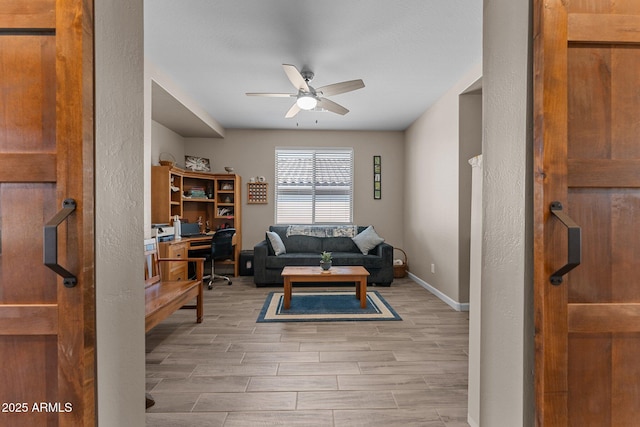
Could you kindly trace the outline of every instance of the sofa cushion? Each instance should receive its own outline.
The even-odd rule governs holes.
[[[357,235],[352,239],[354,243],[358,246],[362,254],[366,255],[371,250],[380,244],[384,242],[384,239],[377,234],[373,228],[373,226],[369,226],[369,227]]]
[[[351,252],[360,253],[359,249],[351,238],[347,237],[337,237],[333,238],[324,238],[322,242],[322,250],[330,252]]]
[[[317,253],[319,257],[319,255],[322,251],[322,238],[307,236],[303,236],[295,235],[287,238],[284,241],[287,248],[288,252],[293,253],[300,253],[313,254]]]
[[[269,230],[279,235],[286,249],[286,253],[318,253],[318,255],[323,251],[322,246],[322,238],[310,236],[298,235],[294,235],[287,237],[287,232],[288,226],[270,226]]]
[[[281,269],[287,266],[310,266],[312,265],[319,266],[320,258],[320,254],[300,253],[288,253],[275,257],[267,257],[266,262],[266,268],[271,269]]]
[[[270,244],[271,248],[276,256],[286,253],[286,247],[283,242],[279,235],[275,232],[267,231],[267,239]]]
[[[337,266],[355,266],[359,265],[369,269],[378,269],[383,267],[384,263],[382,257],[375,255],[363,255],[357,252],[332,252],[332,259],[333,257],[332,265]]]

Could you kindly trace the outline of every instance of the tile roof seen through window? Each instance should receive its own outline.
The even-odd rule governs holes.
[[[312,156],[279,158],[278,182],[281,184],[294,184],[301,185],[314,183],[314,165],[315,167],[315,185],[350,185],[351,181],[351,173],[350,168],[351,162],[350,158],[331,156],[316,155],[315,166]]]

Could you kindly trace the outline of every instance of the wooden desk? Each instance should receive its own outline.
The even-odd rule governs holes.
[[[360,298],[360,304],[361,308],[366,308],[366,294],[367,278],[370,274],[363,266],[333,266],[326,272],[319,267],[313,266],[303,266],[299,267],[293,266],[285,266],[281,274],[284,278],[284,300],[283,309],[289,309],[291,300],[293,282],[355,282],[356,290],[356,298]]]
[[[159,246],[161,258],[188,258],[190,250],[206,250],[211,248],[211,244],[201,244],[204,242],[211,241],[213,235],[183,238],[179,240],[160,242]],[[162,267],[162,276],[168,280],[184,280],[188,279],[188,266],[184,263],[165,263]],[[229,261],[224,261],[220,263],[234,266],[234,276],[238,276],[239,266],[239,249],[237,245],[237,234],[235,234],[232,243],[234,247],[234,259]]]
[[[180,240],[175,240],[178,242],[186,242],[189,246],[189,250],[206,249],[211,248],[210,242],[213,237],[213,233],[212,235],[193,237],[184,237]],[[202,244],[207,241],[210,244]]]

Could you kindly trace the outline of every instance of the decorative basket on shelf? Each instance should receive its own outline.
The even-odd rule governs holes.
[[[164,152],[159,154],[159,164],[163,166],[167,166],[172,167],[176,164],[175,157],[170,153]]]
[[[399,263],[397,265],[395,259],[394,261],[394,278],[401,278],[406,277],[407,273],[408,265],[408,260],[406,252],[400,248],[394,247],[394,250],[397,250],[403,253],[403,259],[398,259],[403,263]]]

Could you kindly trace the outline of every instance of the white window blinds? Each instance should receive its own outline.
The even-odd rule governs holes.
[[[276,148],[275,195],[276,223],[281,224],[352,223],[353,168],[353,149],[286,149]]]

